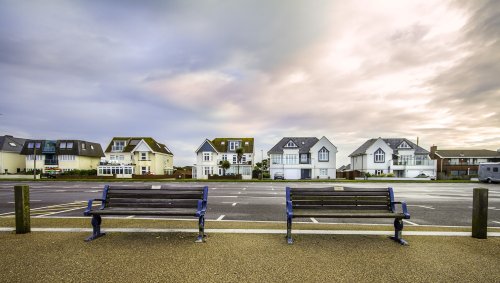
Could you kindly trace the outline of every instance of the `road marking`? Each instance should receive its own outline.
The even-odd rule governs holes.
[[[217,190],[217,188],[212,188],[212,190]]]
[[[103,187],[91,187],[91,189],[101,189]]]
[[[86,191],[84,192],[91,193],[96,193],[100,191],[98,190],[92,190],[90,191]]]
[[[75,208],[67,209],[67,210],[51,212],[52,213],[41,214],[36,216],[37,218],[41,217],[48,216],[61,213],[68,212],[81,209],[86,208],[87,207],[77,207]]]
[[[226,215],[221,215],[215,220],[217,221],[221,221],[225,216]]]
[[[244,188],[241,190],[246,190],[248,188]]]
[[[55,190],[55,192],[66,192],[68,190]]]
[[[420,225],[413,222],[406,220],[403,219],[402,221],[415,226],[419,226]]]
[[[417,205],[408,205],[406,206],[415,207],[419,207],[423,208],[430,209],[434,210],[435,208],[431,206]]]
[[[134,217],[134,215],[132,215],[125,217],[125,218],[129,219]]]
[[[241,192],[238,192],[238,194],[241,194]]]
[[[233,207],[237,205],[237,203],[232,203],[232,205]]]
[[[310,218],[313,223],[319,223],[316,219],[311,217],[312,218]]]
[[[152,184],[151,189],[161,189],[161,185],[153,185]]]
[[[493,223],[500,224],[500,222],[498,221],[492,221]]]

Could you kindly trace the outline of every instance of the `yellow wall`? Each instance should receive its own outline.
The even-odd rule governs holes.
[[[165,170],[173,170],[173,155],[166,154],[160,153],[156,153],[148,152],[148,160],[140,160],[140,152],[134,152],[134,158],[136,165],[135,170],[135,174],[140,175],[141,173],[141,167],[146,166],[150,166],[149,171],[153,174],[157,175],[161,175],[165,174]]]
[[[57,165],[50,165],[44,166],[44,160],[37,160],[36,167],[37,169],[53,167],[57,167],[62,170],[66,169],[73,170],[77,169],[78,170],[85,170],[96,169],[100,161],[100,157],[95,157],[75,156],[75,160],[59,160]],[[28,171],[33,170],[33,160],[26,160],[26,158],[24,155],[23,161],[26,165],[26,170]]]
[[[17,153],[9,152],[0,152],[0,174],[6,173],[5,172],[6,168],[7,169],[9,174],[10,173],[17,173],[17,172],[18,167],[22,172],[25,168],[26,164],[25,160],[25,156]]]

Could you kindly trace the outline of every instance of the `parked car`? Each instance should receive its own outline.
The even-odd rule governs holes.
[[[436,180],[436,176],[427,175],[424,173],[420,173],[420,174],[415,177],[418,178],[429,178],[431,180]]]
[[[279,179],[284,180],[284,174],[281,172],[276,172],[274,175],[274,180],[275,180]]]

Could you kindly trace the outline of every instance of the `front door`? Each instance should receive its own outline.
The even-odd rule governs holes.
[[[311,169],[301,169],[301,179],[311,179]]]

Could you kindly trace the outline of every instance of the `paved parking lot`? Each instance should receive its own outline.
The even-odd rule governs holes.
[[[500,227],[500,184],[458,183],[314,183],[269,182],[264,183],[222,182],[218,183],[209,182],[209,202],[207,214],[207,220],[230,221],[285,221],[285,186],[307,187],[342,186],[369,187],[385,187],[390,186],[394,188],[396,200],[406,200],[412,218],[405,222],[408,225],[470,226],[472,210],[472,191],[474,187],[484,187],[489,188],[489,220],[488,225],[492,227]],[[104,183],[88,182],[61,182],[26,182],[31,188],[31,195],[32,217],[82,217],[87,199],[100,197]],[[13,197],[13,186],[18,183],[12,182],[0,182],[0,217],[12,215],[14,210]],[[392,224],[392,220],[376,219],[322,219],[306,218],[299,221],[313,223],[345,223]],[[112,184],[117,185],[132,186],[147,184],[159,185],[161,183],[126,182]],[[171,186],[200,186],[204,183],[170,182]]]

